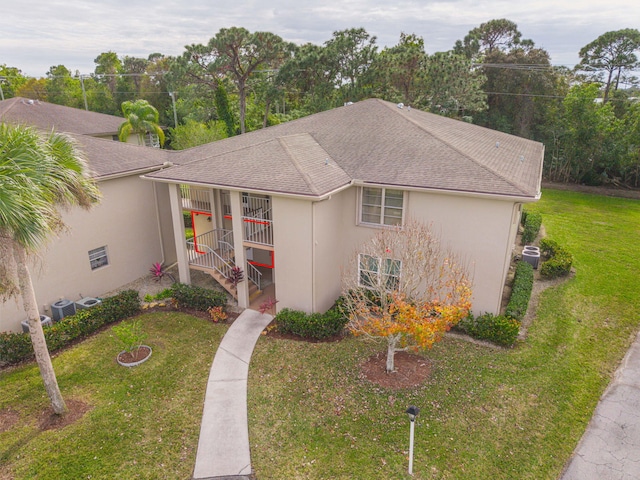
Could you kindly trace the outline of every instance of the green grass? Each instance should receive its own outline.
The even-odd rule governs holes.
[[[547,234],[574,253],[577,276],[560,286],[545,292],[526,342],[511,350],[495,350],[448,338],[424,355],[432,363],[433,375],[427,384],[418,388],[397,392],[381,389],[358,377],[359,364],[380,347],[352,339],[336,344],[311,345],[264,338],[258,343],[250,372],[250,437],[252,441],[252,463],[259,479],[370,479],[407,478],[408,420],[404,412],[411,403],[422,408],[416,428],[414,475],[415,479],[556,479],[577,444],[599,398],[639,327],[640,295],[637,281],[640,264],[637,248],[640,231],[640,205],[638,201],[546,190],[540,202],[528,208],[542,213]]]
[[[58,355],[53,360],[59,383],[65,399],[82,401],[92,406],[82,419],[60,430],[39,431],[38,416],[49,404],[36,366],[28,365],[0,373],[0,410],[9,409],[19,414],[19,421],[13,428],[0,433],[0,478],[31,479],[135,479],[188,479],[192,473],[198,439],[204,394],[210,366],[216,349],[227,328],[183,314],[172,312],[147,314],[140,317],[144,330],[149,335],[145,342],[153,347],[153,356],[143,364],[130,369],[119,366],[115,359],[120,347],[113,333],[109,329]]]
[[[251,360],[249,386],[249,417],[252,465],[259,479],[556,479],[580,438],[598,400],[639,328],[640,298],[637,280],[640,263],[636,242],[640,233],[640,202],[545,189],[541,202],[527,208],[541,212],[547,235],[574,253],[577,276],[553,289],[545,291],[526,341],[509,350],[487,348],[449,337],[423,355],[433,368],[429,382],[417,388],[394,392],[372,385],[359,376],[359,364],[383,347],[353,337],[337,343],[312,344],[261,337]],[[101,478],[188,479],[193,469],[205,386],[214,350],[227,328],[180,314],[155,313],[141,316],[155,352],[149,361],[129,371],[115,364],[116,342],[109,330],[55,357],[54,363],[64,396],[85,401],[93,407],[79,422],[57,431],[39,432],[36,416],[48,403],[36,368],[30,365],[0,373],[0,410],[7,408],[20,413],[19,424],[0,434],[0,478],[30,479]],[[409,422],[404,412],[411,403],[421,408],[416,427],[414,477],[407,476]]]

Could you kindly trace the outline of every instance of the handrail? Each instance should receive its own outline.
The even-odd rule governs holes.
[[[205,244],[201,244],[197,246],[198,250],[196,250],[196,244],[193,240],[186,241],[189,264],[210,268],[215,270],[226,278],[230,278],[235,264],[232,260],[226,260],[216,253],[212,248]]]
[[[249,263],[247,263],[247,278],[253,283],[257,286],[258,290],[262,290],[261,284],[261,280],[262,274],[256,267]]]
[[[209,190],[204,189],[182,184],[180,187],[180,193],[183,207],[192,210],[201,210],[212,211],[211,208]]]
[[[249,242],[269,246],[273,246],[273,221],[268,219],[252,217],[245,217],[243,219],[245,240]]]

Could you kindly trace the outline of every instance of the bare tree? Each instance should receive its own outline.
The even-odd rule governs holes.
[[[358,248],[344,272],[343,285],[344,308],[349,317],[348,329],[354,334],[387,341],[386,372],[394,372],[394,352],[412,349],[428,348],[441,339],[446,331],[469,313],[471,290],[468,269],[460,257],[442,245],[426,225],[413,221],[401,227],[383,229]]]

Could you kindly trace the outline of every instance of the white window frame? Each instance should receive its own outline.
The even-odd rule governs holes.
[[[377,257],[372,255],[360,253],[358,257],[358,282],[359,286],[370,289],[378,289],[383,286],[385,291],[392,291],[397,290],[400,284],[402,268],[402,261],[397,259]],[[389,284],[391,279],[394,284]],[[363,278],[371,281],[363,281]],[[371,263],[372,259],[375,263]]]
[[[88,252],[90,267],[92,271],[96,270],[109,265],[109,260],[108,255],[107,246],[103,246],[93,249]]]
[[[148,147],[156,148],[160,148],[160,141],[159,137],[157,133],[147,132],[144,134],[144,145]]]
[[[404,224],[405,201],[406,196],[404,190],[394,188],[367,186],[360,187],[359,212],[359,223],[365,225],[388,226],[386,227],[401,226]],[[367,193],[376,191],[379,192],[380,203],[364,203],[367,199],[373,197]],[[400,206],[390,203],[399,200],[396,194],[394,199],[392,196],[392,194],[402,193],[402,198]],[[395,222],[387,222],[388,218],[398,220]],[[392,216],[392,212],[397,213]],[[374,211],[379,209],[379,212]]]

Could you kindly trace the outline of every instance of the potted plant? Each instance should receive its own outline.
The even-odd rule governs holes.
[[[138,365],[147,360],[152,355],[152,348],[142,343],[148,336],[142,330],[139,320],[133,320],[129,322],[124,322],[111,328],[124,350],[119,353],[117,357],[117,361],[120,365],[130,367]]]

